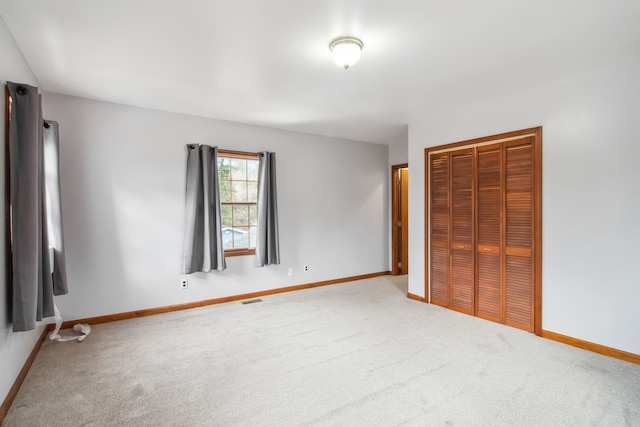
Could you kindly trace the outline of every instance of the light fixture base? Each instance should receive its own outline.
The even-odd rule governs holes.
[[[363,42],[359,39],[355,37],[348,36],[348,37],[341,36],[334,39],[330,42],[329,47],[332,52],[334,48],[337,44],[342,43],[353,43],[359,46],[361,50],[362,50],[364,46]]]

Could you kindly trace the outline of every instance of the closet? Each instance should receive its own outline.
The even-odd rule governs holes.
[[[427,232],[426,252],[426,284],[431,303],[458,311],[540,334],[541,330],[541,128],[533,128],[439,147],[427,148],[425,152]]]

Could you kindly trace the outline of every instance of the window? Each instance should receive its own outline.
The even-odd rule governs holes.
[[[254,254],[256,243],[257,217],[257,188],[259,159],[257,154],[232,152],[219,150],[218,155],[218,166],[220,185],[222,228],[223,247],[227,256]]]

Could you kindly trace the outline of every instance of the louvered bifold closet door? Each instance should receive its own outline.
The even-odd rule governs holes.
[[[504,143],[506,184],[505,185],[505,237],[506,241],[505,278],[505,301],[504,320],[505,324],[530,331],[534,329],[533,306],[534,283],[533,278],[533,245],[534,179],[533,164],[534,150],[533,146],[534,140],[532,136]]]
[[[429,243],[425,247],[430,265],[426,273],[426,283],[431,289],[431,302],[458,311],[539,334],[542,332],[541,308],[541,253],[542,243],[541,224],[542,200],[541,185],[542,163],[541,128],[533,128],[425,149],[425,158],[428,171],[428,205]]]
[[[476,269],[476,316],[501,323],[502,303],[502,264],[501,260],[502,222],[502,156],[500,143],[477,147],[476,181],[477,189],[477,207],[476,238],[477,248]]]
[[[473,245],[474,229],[473,225],[474,219],[473,148],[451,152],[451,248],[451,283],[450,308],[462,312],[473,315],[474,311],[474,256]]]
[[[429,160],[430,186],[429,190],[430,198],[430,260],[431,302],[440,306],[449,307],[449,279],[450,275],[449,248],[450,217],[449,212],[450,180],[449,153],[432,154]]]

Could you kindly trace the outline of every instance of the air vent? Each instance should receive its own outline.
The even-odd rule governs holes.
[[[242,301],[242,304],[250,304],[262,302],[262,300],[260,299],[252,299],[250,300]]]

